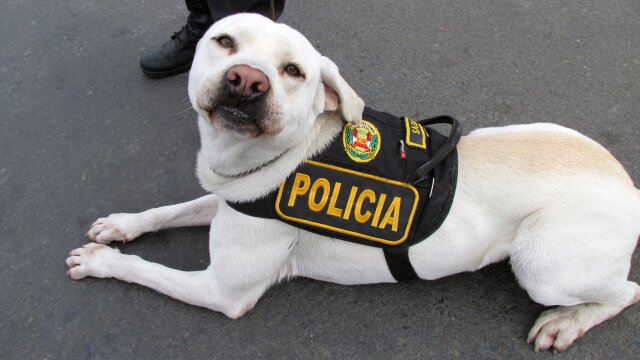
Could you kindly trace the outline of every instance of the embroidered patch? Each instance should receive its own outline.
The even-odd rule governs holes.
[[[406,143],[409,146],[422,149],[427,149],[427,136],[423,127],[419,123],[412,119],[405,117]]]
[[[343,142],[344,148],[347,154],[353,161],[360,162],[368,162],[373,160],[376,156],[381,146],[381,137],[377,128],[369,122],[362,120],[358,125],[346,124],[343,131]]]
[[[339,233],[387,245],[398,245],[403,243],[408,237],[419,200],[419,195],[416,189],[408,184],[328,164],[307,160],[297,171],[281,184],[275,204],[275,211],[282,219],[316,228]]]

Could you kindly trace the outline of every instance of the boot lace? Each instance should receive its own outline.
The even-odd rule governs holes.
[[[188,18],[187,23],[179,31],[175,32],[170,38],[176,40],[181,43],[186,42],[190,42],[194,40],[198,40],[201,32],[195,24],[195,19],[191,13]]]

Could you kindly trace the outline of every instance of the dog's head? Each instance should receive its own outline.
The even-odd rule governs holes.
[[[189,78],[189,95],[194,109],[218,134],[222,133],[237,140],[265,141],[274,142],[274,137],[283,142],[303,141],[304,137],[311,129],[316,118],[323,112],[339,110],[346,121],[359,121],[363,110],[363,102],[339,74],[337,66],[329,59],[319,54],[304,36],[288,26],[275,23],[265,17],[254,14],[241,14],[224,18],[213,25],[199,42]]]

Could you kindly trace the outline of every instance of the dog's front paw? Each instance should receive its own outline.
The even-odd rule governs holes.
[[[67,272],[68,276],[75,280],[81,279],[87,276],[91,276],[101,278],[112,277],[114,266],[117,266],[118,257],[122,255],[119,250],[100,244],[90,243],[73,250],[69,254],[70,256],[66,259],[66,263],[70,268]]]
[[[93,223],[86,235],[92,241],[101,244],[108,244],[114,241],[130,241],[141,235],[144,231],[144,220],[142,219],[140,214],[119,213],[115,214],[112,214],[105,218],[100,218]]]

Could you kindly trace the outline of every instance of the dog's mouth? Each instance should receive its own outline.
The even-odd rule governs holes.
[[[224,105],[217,108],[218,113],[225,117],[225,118],[233,121],[234,120],[245,122],[246,121],[251,122],[255,122],[250,115],[243,111],[239,109]]]
[[[220,105],[203,109],[207,113],[209,120],[212,125],[221,127],[234,132],[251,137],[257,137],[265,132],[261,125],[261,121],[256,116],[245,110],[235,107],[227,105]]]
[[[253,138],[263,135],[276,135],[282,131],[282,123],[280,119],[280,113],[271,111],[267,108],[260,108],[256,111],[252,111],[254,106],[235,106],[226,104],[199,106],[206,114],[205,116],[214,127],[222,128],[241,135]]]

